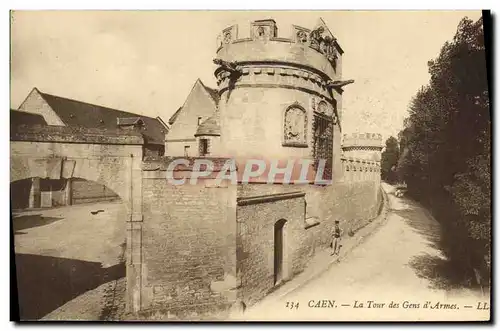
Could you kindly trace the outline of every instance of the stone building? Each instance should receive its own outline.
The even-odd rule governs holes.
[[[348,146],[346,137],[342,148],[342,98],[345,86],[353,82],[342,78],[342,59],[344,52],[337,40],[322,20],[311,29],[295,26],[281,32],[273,19],[250,22],[250,35],[240,36],[236,25],[225,28],[218,37],[215,56],[217,89],[209,88],[198,79],[184,104],[169,120],[171,127],[165,138],[166,127],[161,120],[107,109],[33,91],[18,111],[41,115],[47,124],[45,132],[21,132],[11,136],[11,181],[34,177],[50,178],[54,161],[62,164],[53,178],[85,177],[109,187],[123,199],[128,211],[126,256],[127,276],[127,306],[133,312],[145,316],[159,310],[178,317],[214,316],[241,302],[248,307],[265,297],[271,291],[304,270],[316,252],[328,247],[335,220],[339,220],[345,234],[356,236],[357,231],[378,215],[381,205],[379,149],[375,146],[379,138],[372,136]],[[214,180],[214,176],[229,170],[223,166],[233,159],[241,166],[249,157],[266,161],[309,160],[315,170],[319,170],[323,159],[328,184],[309,181],[299,184],[284,184],[278,180],[269,185],[264,177],[250,183]],[[200,159],[212,161],[210,177],[195,165]],[[183,158],[189,162],[168,172],[169,165]],[[72,134],[69,125],[87,126],[80,134]],[[172,183],[174,177],[188,180],[183,186]],[[92,164],[83,159],[85,154],[92,154]],[[121,133],[106,134],[105,130],[117,130]],[[229,173],[238,173],[243,169],[236,167]],[[91,130],[101,130],[102,138]],[[191,179],[199,179],[192,185],[188,184]]]
[[[199,139],[197,135],[198,127],[210,118],[216,111],[219,100],[218,91],[206,86],[198,79],[193,86],[184,104],[173,114],[169,120],[170,130],[165,142],[166,155],[185,156],[199,156]]]
[[[41,92],[35,87],[20,106],[18,110],[11,110],[10,117],[11,131],[16,131],[18,126],[56,126],[73,128],[114,130],[135,131],[140,133],[145,139],[144,150],[144,155],[153,156],[159,156],[164,155],[164,146],[165,136],[168,131],[167,125],[159,118],[153,118],[87,103]],[[12,199],[13,208],[24,208],[49,207],[115,199],[119,196],[104,185],[78,178],[67,180],[44,178],[33,178],[16,182],[12,187],[15,198]]]
[[[143,162],[144,219],[143,235],[148,239],[143,242],[144,269],[141,301],[145,310],[161,309],[173,314],[204,314],[229,307],[236,302],[252,305],[285,281],[304,270],[316,250],[327,248],[335,219],[340,221],[344,232],[353,235],[378,214],[381,204],[379,151],[375,146],[380,136],[369,135],[370,143],[355,143],[357,153],[351,153],[351,146],[342,147],[342,103],[343,87],[353,81],[342,81],[342,59],[344,52],[336,39],[321,19],[313,30],[293,25],[289,34],[279,33],[274,19],[251,22],[250,36],[240,36],[236,25],[225,28],[217,39],[216,64],[217,94],[198,81],[185,104],[171,119],[172,129],[166,139],[166,158],[148,159]],[[217,185],[212,178],[202,178],[197,185],[171,185],[166,179],[168,165],[185,155],[189,156],[189,166],[177,169],[172,175],[186,178],[199,177],[199,170],[193,166],[198,158],[209,158],[214,164],[214,172],[221,171],[224,160],[235,159],[239,165],[251,157],[271,162],[275,160],[308,159],[316,168],[320,160],[326,160],[326,174],[331,181],[331,185],[319,185],[312,182],[301,185],[268,184],[264,181],[233,185],[228,181]],[[182,141],[188,147],[189,151],[172,145]],[[160,194],[166,198],[145,200]]]

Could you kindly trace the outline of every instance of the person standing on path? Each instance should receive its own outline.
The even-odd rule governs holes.
[[[337,254],[335,255],[339,255],[341,244],[341,236],[342,232],[339,226],[339,221],[337,220],[336,219],[334,229],[332,235],[332,241],[331,245],[330,245],[333,250],[334,251],[330,254],[332,255]]]

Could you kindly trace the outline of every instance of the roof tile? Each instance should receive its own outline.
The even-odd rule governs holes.
[[[89,128],[116,128],[119,119],[133,118],[137,120],[139,117],[144,123],[141,134],[142,133],[148,143],[157,144],[164,144],[164,139],[167,129],[158,119],[132,113],[101,106],[87,103],[40,92],[44,99],[67,126],[75,126]]]

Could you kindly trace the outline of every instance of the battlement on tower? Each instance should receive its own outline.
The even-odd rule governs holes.
[[[250,28],[248,34],[240,35],[239,25],[233,25],[222,30],[218,38],[217,53],[213,61],[217,66],[214,72],[220,99],[218,106],[221,122],[221,138],[226,155],[244,155],[259,150],[265,150],[268,154],[284,156],[315,157],[321,153],[329,155],[333,149],[341,150],[337,140],[333,141],[333,136],[340,136],[342,98],[343,88],[355,80],[341,80],[341,60],[343,52],[336,39],[321,18],[312,29],[292,25],[283,32],[272,18],[249,22]],[[321,134],[326,136],[321,145],[322,152],[315,146],[314,137]],[[328,133],[319,133],[323,130]]]
[[[381,159],[381,151],[383,147],[382,140],[382,135],[374,133],[355,133],[351,134],[344,134],[343,138],[342,147],[343,154],[347,157],[352,157],[378,161]]]
[[[341,76],[341,59],[344,52],[337,41],[322,19],[311,29],[295,25],[290,26],[281,31],[273,19],[250,21],[250,35],[239,35],[239,25],[233,25],[224,29],[217,38],[217,58],[224,61],[241,64],[258,62],[267,63],[271,62],[284,63],[305,67],[319,74],[326,75],[325,79],[340,80]]]
[[[351,134],[344,134],[343,139],[342,148],[350,148],[357,147],[360,149],[366,148],[367,149],[382,149],[383,145],[382,144],[382,135],[375,133],[355,133]]]

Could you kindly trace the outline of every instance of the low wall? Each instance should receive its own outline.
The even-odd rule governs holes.
[[[216,185],[213,180],[199,180],[196,185],[173,185],[167,181],[166,166],[170,160],[163,159],[159,161],[144,162],[143,171],[143,214],[144,218],[142,250],[143,254],[141,307],[143,315],[161,313],[172,318],[196,319],[208,315],[214,315],[221,311],[227,311],[236,299],[236,223],[235,219],[236,187],[225,182]],[[186,179],[194,173],[186,170]]]
[[[337,182],[328,186],[304,185],[282,185],[250,184],[238,186],[238,199],[267,195],[284,194],[299,191],[304,192],[304,200],[302,204],[298,201],[278,201],[252,206],[238,206],[237,212],[238,226],[238,239],[242,244],[243,253],[238,254],[238,266],[242,273],[241,300],[248,306],[263,298],[270,291],[276,287],[272,281],[273,271],[272,266],[275,249],[273,245],[273,226],[279,219],[286,218],[290,230],[286,232],[291,252],[286,263],[291,264],[291,270],[287,278],[291,278],[304,270],[316,251],[326,249],[330,242],[335,220],[339,220],[341,228],[346,235],[356,236],[356,231],[366,225],[379,213],[382,202],[379,182],[375,180],[368,180],[355,182]]]
[[[193,171],[192,164],[197,158],[189,158],[189,165],[179,167],[167,178],[167,167],[175,158],[146,159],[142,165],[143,216],[142,240],[141,313],[144,318],[150,318],[159,312],[163,319],[201,319],[205,317],[219,316],[240,300],[247,306],[257,302],[282,283],[304,270],[317,250],[328,248],[335,220],[339,220],[345,235],[356,236],[356,230],[362,227],[377,215],[381,205],[380,186],[375,172],[355,179],[344,177],[327,186],[307,185],[232,184],[227,180],[217,184],[213,178],[220,172],[224,159],[215,159],[212,178],[199,178],[196,185],[174,185],[168,180],[183,178],[187,180],[200,174]],[[279,223],[283,226],[281,230],[282,238],[276,235]],[[278,264],[281,272],[275,271]],[[281,245],[276,244],[279,237]]]
[[[274,288],[276,284],[289,279],[295,274],[303,270],[309,247],[304,244],[304,229],[305,201],[303,192],[286,193],[238,199],[237,220],[238,231],[237,244],[237,272],[240,276],[241,286],[237,297],[247,305],[251,305],[264,297]],[[276,241],[276,226],[281,228],[279,245]],[[280,257],[279,261],[274,261],[278,250]],[[279,275],[275,272],[278,263],[280,271]]]
[[[328,240],[335,220],[339,220],[341,227],[345,233],[358,228],[363,224],[376,215],[381,202],[380,189],[380,184],[376,181],[363,181],[359,182],[337,182],[331,185],[326,186],[308,185],[278,185],[254,184],[238,185],[238,197],[246,197],[270,194],[290,192],[299,190],[305,192],[306,208],[306,217],[309,223],[319,222],[318,227],[321,229],[317,232],[321,234],[327,232],[325,236],[321,235],[319,242],[324,245]]]

